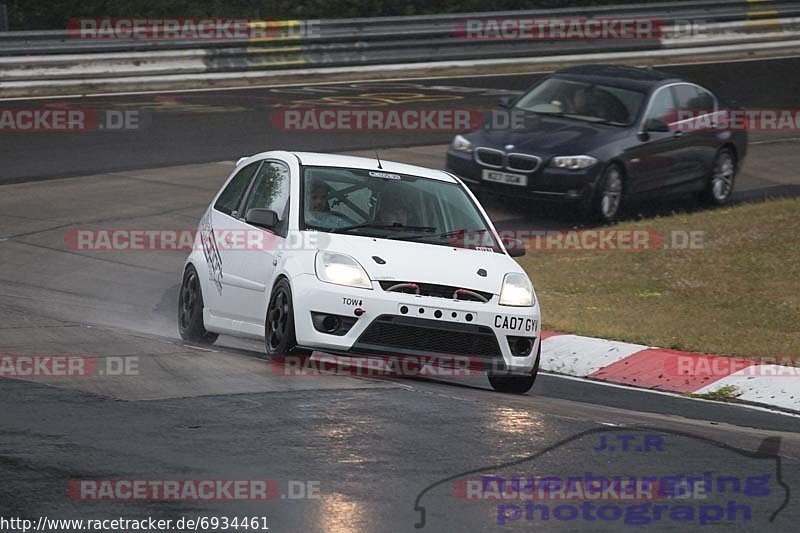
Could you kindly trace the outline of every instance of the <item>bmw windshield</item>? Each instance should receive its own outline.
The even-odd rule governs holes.
[[[613,125],[624,126],[631,125],[638,115],[645,99],[644,93],[627,89],[556,77],[552,77],[537,85],[517,101],[514,107],[539,114],[550,114],[590,122],[600,122]]]
[[[458,184],[384,171],[330,167],[305,167],[303,171],[303,203],[301,228],[320,231],[459,247],[500,251],[492,234],[483,217],[472,200]]]

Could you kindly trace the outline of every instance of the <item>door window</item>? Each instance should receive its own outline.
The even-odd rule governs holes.
[[[672,93],[669,89],[661,89],[655,94],[653,98],[645,120],[646,127],[654,121],[658,121],[666,126],[673,121],[673,117],[675,110],[675,104]]]
[[[250,164],[240,170],[229,183],[214,205],[214,209],[231,216],[236,216],[235,212],[237,212],[241,203],[243,197],[253,177],[261,162],[259,161]]]
[[[694,116],[709,114],[715,112],[715,101],[713,96],[707,91],[694,85],[684,84],[673,86],[678,109],[685,111],[691,111]]]
[[[277,213],[280,222],[275,232],[284,236],[288,227],[288,215],[290,187],[290,169],[282,163],[267,161],[259,170],[243,211],[244,216],[251,209],[257,208],[271,210]]]

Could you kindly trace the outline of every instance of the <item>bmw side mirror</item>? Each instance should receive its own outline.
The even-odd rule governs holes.
[[[526,250],[523,242],[517,239],[509,238],[504,238],[503,243],[510,257],[521,257],[526,254]]]
[[[271,210],[260,208],[252,208],[247,211],[245,218],[245,222],[252,225],[272,230],[279,224],[279,218],[276,212]]]
[[[511,106],[512,101],[512,97],[508,96],[502,96],[504,97],[500,97],[498,101],[498,105],[503,108],[510,108]]]
[[[652,132],[670,132],[668,125],[664,121],[657,118],[651,118],[646,121],[645,126],[645,131]]]

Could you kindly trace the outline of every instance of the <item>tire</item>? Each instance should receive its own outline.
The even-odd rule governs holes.
[[[267,356],[272,359],[280,356],[293,355],[309,356],[313,351],[297,347],[291,287],[286,279],[282,278],[276,282],[271,294],[265,322],[265,344]]]
[[[187,341],[202,344],[212,344],[218,339],[218,334],[207,331],[204,326],[203,317],[204,305],[201,286],[197,272],[194,266],[190,265],[185,270],[179,295],[178,306],[178,328],[181,338]]]
[[[489,373],[488,378],[491,385],[495,391],[503,393],[516,394],[525,394],[532,388],[538,374],[541,351],[541,339],[534,365],[530,373],[526,375],[506,375]]]
[[[624,201],[624,171],[618,164],[612,163],[604,170],[602,175],[599,180],[591,205],[590,211],[593,218],[602,223],[611,223],[617,220],[622,208]]]
[[[722,148],[716,155],[712,169],[707,181],[706,187],[701,196],[701,200],[708,204],[721,206],[730,203],[734,189],[736,176],[738,169],[736,156],[730,148]]]

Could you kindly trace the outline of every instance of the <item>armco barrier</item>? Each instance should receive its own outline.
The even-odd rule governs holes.
[[[0,96],[25,96],[27,88],[36,89],[35,94],[41,94],[51,87],[56,91],[79,91],[100,81],[103,88],[117,83],[120,90],[137,79],[137,88],[162,78],[173,80],[182,76],[196,80],[237,73],[252,77],[262,73],[331,67],[380,66],[390,67],[415,63],[459,62],[552,57],[572,58],[584,54],[646,53],[666,50],[733,48],[743,51],[767,47],[773,49],[800,50],[800,0],[752,1],[709,0],[689,2],[666,2],[573,9],[562,9],[441,15],[421,17],[388,17],[319,21],[312,36],[279,36],[264,40],[98,40],[73,38],[67,31],[0,32]],[[457,25],[466,19],[561,18],[648,19],[662,21],[666,33],[655,38],[642,40],[499,40],[465,39],[456,32]],[[283,21],[286,28],[303,24],[299,21]],[[693,35],[692,24],[702,33]]]

